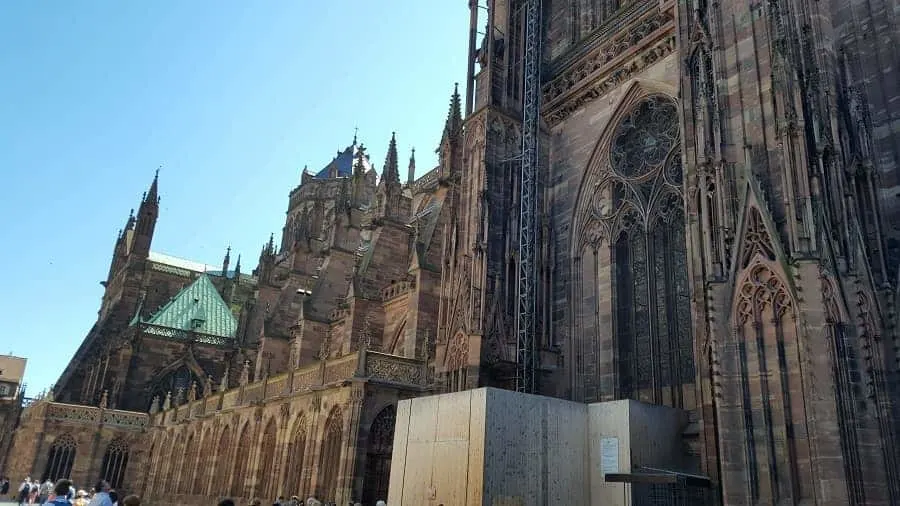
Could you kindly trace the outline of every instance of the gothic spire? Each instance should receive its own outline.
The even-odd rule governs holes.
[[[364,162],[365,156],[365,148],[361,143],[357,152],[357,158],[353,168],[353,172],[354,176],[363,176],[365,173],[365,166]]]
[[[229,245],[226,250],[226,253],[224,257],[222,271],[222,275],[226,277],[227,277],[228,269],[230,262],[230,253],[231,249]]]
[[[144,257],[149,254],[150,247],[159,211],[158,180],[159,169],[157,169],[149,189],[143,198],[138,210],[134,227],[136,235],[134,245],[134,249],[138,254],[138,256]]]
[[[145,196],[144,200],[149,201],[153,203],[158,203],[159,198],[158,195],[158,179],[159,169],[157,168],[152,182],[149,190]]]
[[[395,134],[393,132],[390,140],[381,180],[387,183],[399,183],[398,159]]]
[[[240,277],[241,269],[241,255],[239,254],[237,258],[237,259],[234,271],[234,275],[235,279],[239,278]]]
[[[274,243],[274,233],[270,233],[270,237],[268,242],[266,246],[266,251],[269,255],[274,254],[275,250]]]
[[[458,88],[458,83],[455,83],[454,87],[454,91],[451,97],[447,120],[445,127],[444,135],[455,135],[461,127],[462,123],[461,103]]]
[[[408,168],[408,177],[407,184],[413,184],[415,177],[415,149],[414,146],[411,150],[411,153]]]

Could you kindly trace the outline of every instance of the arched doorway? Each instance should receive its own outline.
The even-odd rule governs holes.
[[[396,416],[396,409],[393,404],[383,409],[375,418],[369,430],[366,459],[366,469],[364,479],[363,504],[374,504],[379,500],[386,500],[387,498]]]

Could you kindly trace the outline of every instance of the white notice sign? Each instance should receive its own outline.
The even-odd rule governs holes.
[[[600,457],[601,473],[604,475],[608,473],[619,473],[619,443],[618,438],[612,437],[608,437],[606,438],[602,438],[600,444]]]

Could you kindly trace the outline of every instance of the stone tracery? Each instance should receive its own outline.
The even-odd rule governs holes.
[[[635,102],[617,125],[610,141],[608,155],[598,164],[605,170],[586,176],[597,179],[594,187],[583,189],[583,208],[589,210],[578,230],[577,242],[593,254],[592,265],[600,261],[601,243],[607,243],[609,250],[602,253],[602,263],[608,261],[612,268],[609,281],[612,294],[612,315],[616,358],[614,388],[616,397],[681,406],[685,400],[682,385],[693,381],[694,371],[688,290],[682,165],[680,152],[678,115],[675,103],[663,95],[649,95]],[[596,304],[598,295],[586,296],[594,290],[600,263],[584,274],[583,291],[589,304]],[[589,315],[597,310],[586,306],[582,313]]]

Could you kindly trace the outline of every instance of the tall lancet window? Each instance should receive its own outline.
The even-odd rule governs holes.
[[[651,96],[638,103],[620,123],[613,137],[609,159],[613,182],[612,200],[615,216],[612,223],[611,252],[618,397],[683,407],[685,393],[680,386],[693,382],[694,368],[687,271],[684,205],[678,112],[674,103],[666,97]]]

